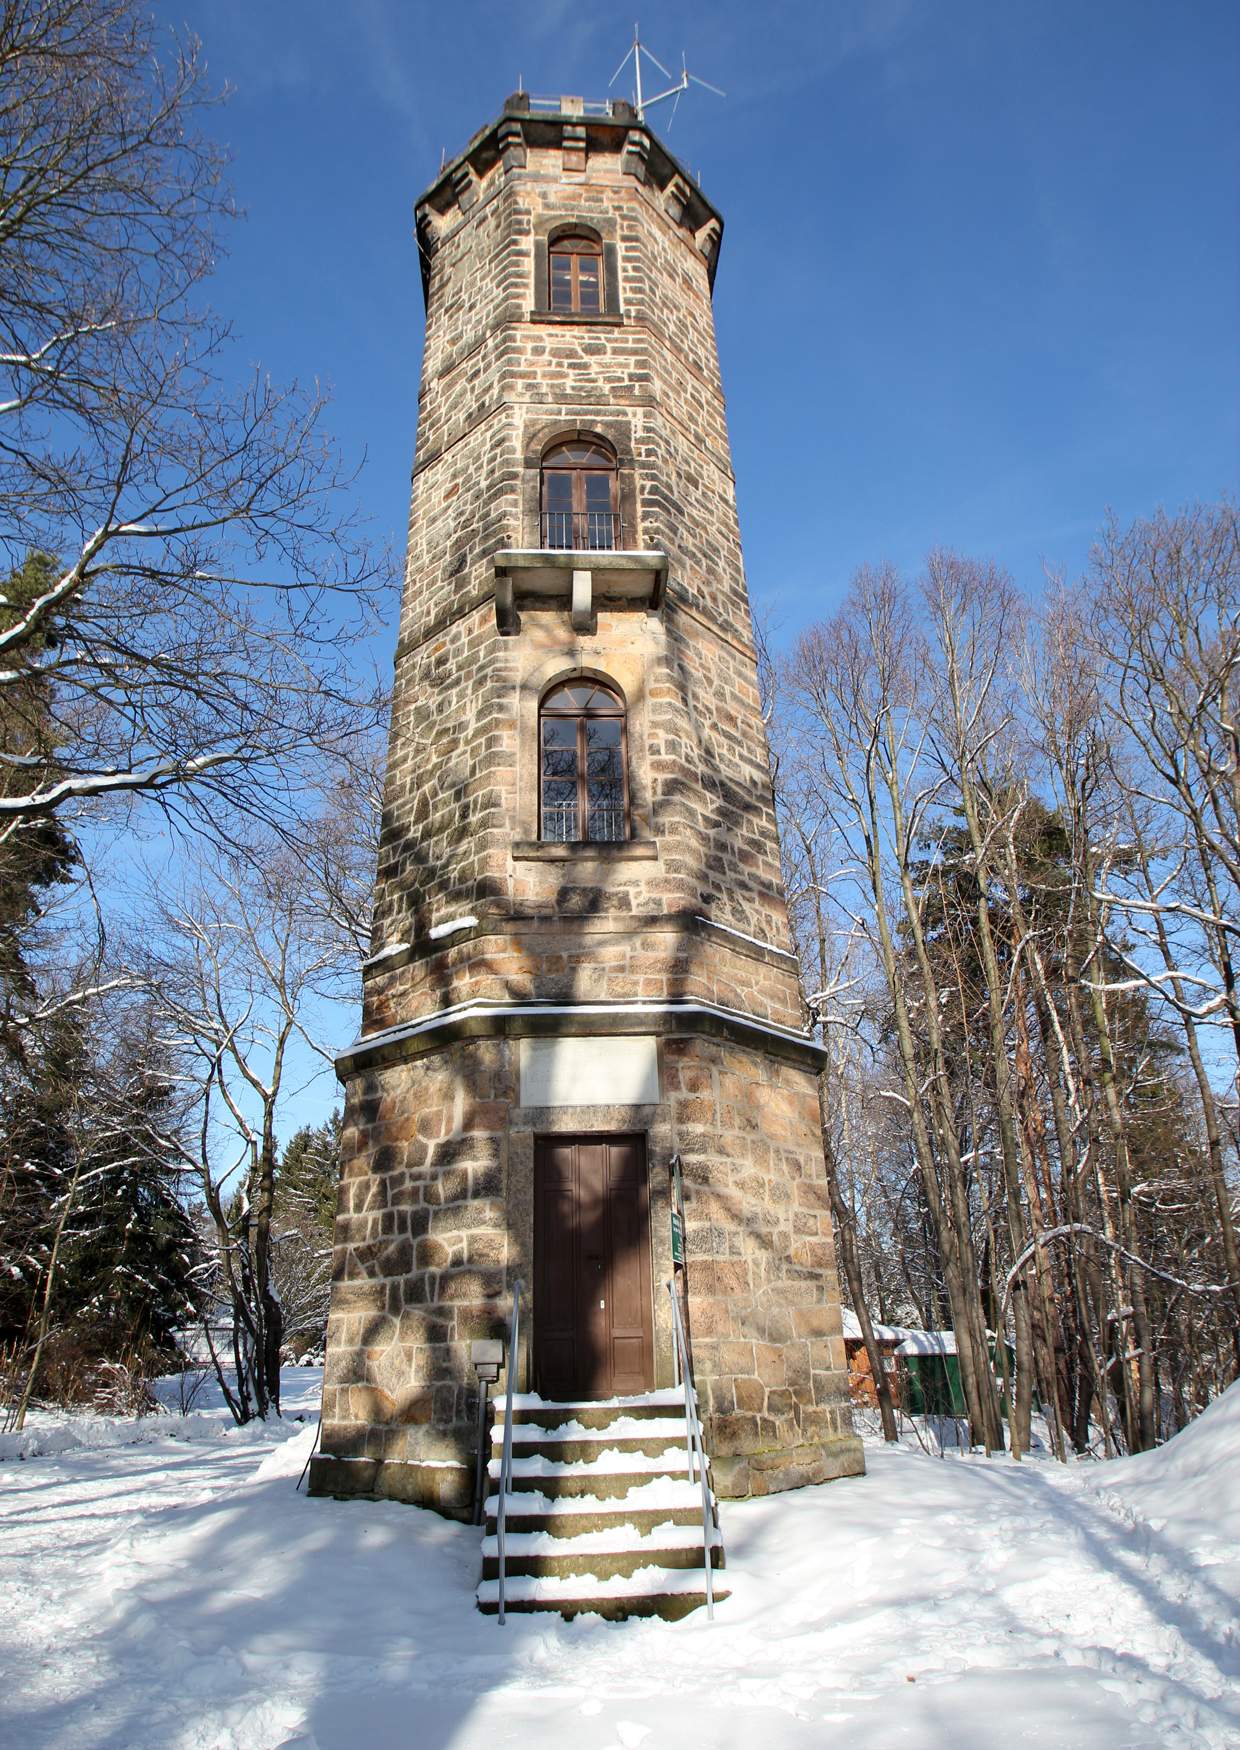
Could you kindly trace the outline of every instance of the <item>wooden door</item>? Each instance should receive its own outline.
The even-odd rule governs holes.
[[[647,1391],[653,1386],[653,1342],[648,1193],[643,1137],[539,1138],[535,1151],[534,1298],[534,1389],[550,1399],[598,1399]]]

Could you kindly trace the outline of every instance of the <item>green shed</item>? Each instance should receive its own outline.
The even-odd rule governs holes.
[[[903,1408],[912,1415],[964,1417],[968,1413],[962,1386],[954,1331],[907,1331],[895,1351],[904,1374]],[[991,1363],[996,1364],[997,1336],[992,1332],[988,1334]],[[1014,1367],[1014,1354],[1009,1344],[1009,1373]],[[1005,1394],[1002,1400],[1002,1413],[1008,1415]]]
[[[954,1332],[948,1331],[909,1331],[895,1350],[904,1373],[903,1407],[909,1414],[960,1417],[968,1414],[961,1384]]]

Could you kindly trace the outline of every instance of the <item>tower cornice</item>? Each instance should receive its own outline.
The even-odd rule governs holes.
[[[500,162],[508,171],[525,169],[529,148],[561,148],[566,166],[583,169],[591,153],[604,152],[619,159],[623,172],[648,187],[659,200],[670,222],[687,234],[687,240],[705,257],[712,286],[723,232],[723,216],[703,194],[692,174],[678,161],[628,102],[613,99],[595,103],[573,97],[543,100],[518,92],[507,99],[501,113],[474,135],[461,153],[447,163],[414,205],[424,296],[429,287],[429,269],[436,233],[455,212],[464,218],[477,201],[481,184]]]

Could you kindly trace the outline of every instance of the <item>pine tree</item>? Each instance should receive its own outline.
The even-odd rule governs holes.
[[[90,1396],[102,1364],[123,1362],[146,1373],[174,1358],[177,1332],[189,1319],[193,1244],[191,1224],[180,1198],[170,1139],[175,1120],[171,1086],[140,1013],[109,1027],[101,1010],[63,1009],[43,1027],[20,1063],[8,1062],[0,1136],[0,1344],[12,1357],[17,1402],[39,1392],[66,1401]]]
[[[13,1006],[28,1004],[35,986],[29,963],[29,936],[38,918],[46,889],[69,880],[79,857],[68,830],[50,812],[0,824],[0,1047],[11,1053],[22,1050],[21,1036],[14,1026]],[[24,791],[34,774],[44,781],[55,776],[55,730],[51,689],[40,667],[40,658],[58,642],[55,625],[45,625],[5,656],[10,678],[0,690],[0,799]],[[34,552],[6,579],[0,597],[0,633],[22,617],[25,610],[46,591],[57,571],[53,559]]]
[[[285,1352],[292,1356],[320,1351],[324,1340],[329,1295],[332,1241],[340,1166],[341,1113],[337,1112],[322,1125],[301,1127],[288,1142],[278,1166],[273,1214],[275,1279],[285,1318]]]

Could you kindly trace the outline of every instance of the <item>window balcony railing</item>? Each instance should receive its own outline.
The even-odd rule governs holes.
[[[582,117],[594,117],[602,119],[624,116],[631,111],[631,106],[622,100],[587,100],[582,100],[580,113]],[[534,114],[555,114],[566,113],[570,120],[576,112],[567,112],[563,110],[564,99],[559,96],[543,96],[529,95],[527,99],[529,113]]]
[[[557,843],[583,843],[579,827],[579,811],[575,804],[543,806],[542,840]],[[620,842],[627,836],[624,806],[594,806],[589,811],[588,842]]]
[[[590,510],[585,512],[545,511],[540,514],[541,545],[544,550],[607,551],[623,549],[623,525],[620,517],[615,512]]]

